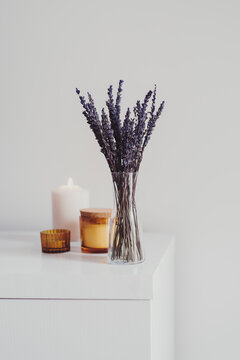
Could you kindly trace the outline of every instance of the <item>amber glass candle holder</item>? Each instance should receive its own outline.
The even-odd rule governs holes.
[[[41,236],[42,252],[47,253],[58,253],[70,251],[70,232],[69,230],[61,229],[54,229],[52,230],[47,230],[40,232]]]
[[[88,208],[90,209],[82,209],[80,212],[81,216],[80,217],[81,248],[82,252],[91,253],[107,253],[108,251],[109,234],[111,213],[111,209]]]

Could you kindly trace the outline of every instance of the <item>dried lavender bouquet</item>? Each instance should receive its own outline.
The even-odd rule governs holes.
[[[142,103],[138,100],[132,111],[128,108],[122,121],[121,118],[121,106],[120,108],[123,80],[120,80],[115,101],[114,99],[112,84],[108,89],[108,98],[106,102],[107,111],[103,108],[99,117],[92,95],[88,92],[88,99],[81,95],[80,91],[76,89],[79,98],[84,110],[83,114],[93,132],[102,152],[107,160],[112,176],[114,188],[115,200],[115,213],[112,220],[112,224],[110,233],[109,254],[109,261],[115,263],[137,263],[143,261],[144,257],[139,231],[135,198],[136,185],[138,172],[143,156],[144,151],[149,141],[157,121],[161,114],[164,107],[164,101],[156,108],[156,85],[153,91],[148,91]],[[148,110],[150,100],[152,106]]]

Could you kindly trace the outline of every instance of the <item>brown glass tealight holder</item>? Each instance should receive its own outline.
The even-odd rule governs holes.
[[[70,251],[70,231],[65,229],[54,229],[50,230],[46,230],[41,232],[41,236],[42,252],[45,253],[60,253]]]

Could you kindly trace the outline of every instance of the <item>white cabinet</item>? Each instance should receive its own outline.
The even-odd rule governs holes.
[[[105,254],[90,255],[80,253],[80,243],[73,243],[71,252],[59,254],[41,254],[40,234],[20,233],[0,233],[0,358],[6,360],[24,359],[29,360],[103,360],[174,360],[174,242],[171,237],[157,234],[145,234],[144,239],[146,254],[146,262],[136,265],[109,265]]]

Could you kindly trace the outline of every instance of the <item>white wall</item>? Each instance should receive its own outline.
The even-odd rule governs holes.
[[[112,83],[116,86],[119,79],[125,79],[124,107],[143,97],[156,81],[159,91],[159,100],[166,99],[166,108],[145,154],[139,181],[139,205],[145,230],[175,232],[178,240],[177,265],[177,293],[176,360],[236,360],[240,359],[239,336],[240,327],[239,300],[239,250],[240,225],[239,106],[240,57],[239,44],[239,2],[234,0],[164,1],[88,1],[74,0],[62,1],[0,0],[0,101],[1,130],[0,135],[0,229],[42,229],[51,226],[50,190],[65,182],[70,174],[77,182],[90,189],[93,206],[110,206],[112,191],[107,165],[81,114],[81,109],[74,90],[77,85],[82,91],[90,90],[100,106],[105,102],[107,86]]]

